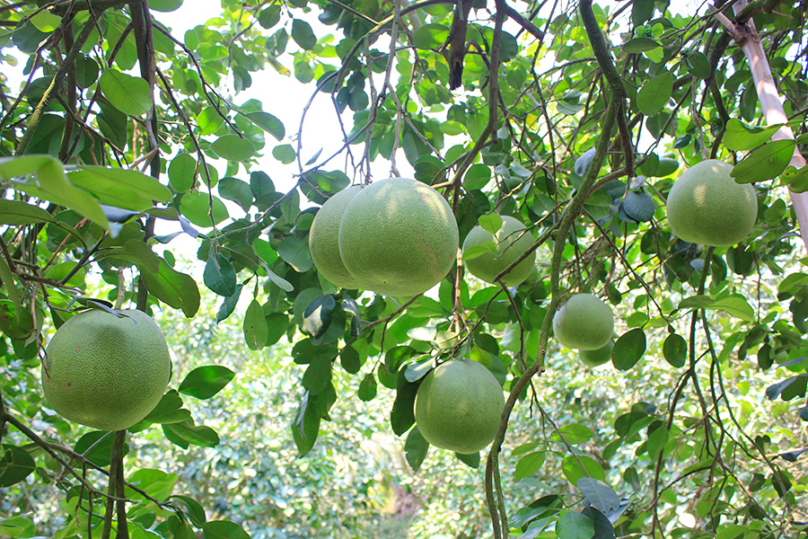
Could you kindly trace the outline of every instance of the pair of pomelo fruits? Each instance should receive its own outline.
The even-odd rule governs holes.
[[[45,397],[55,411],[68,420],[100,430],[115,431],[127,429],[144,419],[160,401],[167,387],[171,372],[171,360],[165,339],[157,323],[141,310],[126,310],[110,312],[94,309],[73,316],[60,327],[48,345],[41,375]]]
[[[327,279],[341,288],[369,290],[391,296],[410,296],[426,292],[444,278],[456,260],[459,241],[458,227],[450,206],[438,192],[424,183],[404,178],[390,178],[365,186],[351,186],[329,198],[316,215],[309,233],[309,250],[316,269]],[[533,239],[519,220],[503,215],[501,227],[493,234],[478,225],[470,231],[463,244],[463,252],[472,247],[485,245],[487,249],[480,255],[466,262],[467,270],[482,280],[493,283],[497,275],[519,259],[533,244]],[[502,278],[506,286],[514,286],[524,281],[534,268],[535,254],[530,255]]]

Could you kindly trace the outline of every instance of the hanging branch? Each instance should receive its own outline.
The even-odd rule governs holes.
[[[788,123],[788,119],[784,111],[766,54],[761,43],[761,38],[751,17],[758,10],[772,9],[779,2],[759,1],[750,4],[745,0],[739,0],[732,5],[737,18],[733,22],[725,15],[711,6],[715,16],[727,29],[743,51],[747,60],[767,125]],[[796,193],[788,189],[797,218],[804,246],[808,249],[808,193]],[[792,129],[784,124],[773,136],[771,140],[795,139]],[[795,146],[790,165],[798,169],[806,167],[806,160]]]

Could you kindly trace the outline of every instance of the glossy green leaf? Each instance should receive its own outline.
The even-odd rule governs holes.
[[[162,12],[171,12],[176,10],[180,8],[183,4],[183,0],[148,0],[149,8],[155,11]]]
[[[51,223],[56,222],[52,215],[43,209],[21,201],[0,199],[0,224],[5,225],[25,225],[39,223]]]
[[[180,393],[200,399],[209,399],[221,391],[234,377],[235,373],[226,367],[217,365],[210,365],[197,368],[191,371],[183,380],[178,389]]]
[[[646,351],[646,337],[644,331],[640,328],[634,328],[619,337],[615,343],[612,353],[612,362],[615,368],[619,370],[626,371],[634,367]]]
[[[220,137],[210,145],[211,149],[223,159],[231,161],[245,161],[251,158],[255,155],[255,147],[250,141],[237,135],[228,134]]]
[[[150,209],[156,201],[166,203],[171,200],[171,194],[169,190],[155,179],[136,170],[93,166],[84,166],[68,173],[67,178],[73,184],[86,190],[99,199],[102,203],[120,208],[136,211],[144,211]]]
[[[236,293],[237,278],[235,270],[231,262],[222,253],[216,253],[208,259],[203,275],[204,284],[212,291],[218,295],[228,297]]]
[[[115,69],[108,69],[101,75],[100,84],[104,95],[115,108],[128,115],[139,116],[149,111],[153,107],[148,82],[142,78],[130,76]]]
[[[236,178],[227,177],[220,180],[218,187],[219,195],[223,198],[234,202],[240,206],[245,212],[249,210],[253,202],[253,194],[248,183]]]
[[[266,132],[273,136],[276,140],[281,141],[285,135],[285,129],[283,123],[278,118],[271,114],[263,111],[259,111],[245,114],[246,118]]]
[[[660,113],[670,98],[673,90],[673,75],[669,72],[664,72],[645,83],[639,91],[637,95],[637,105],[642,113],[651,116]]]
[[[294,41],[304,50],[312,50],[317,43],[317,39],[309,23],[300,19],[293,19],[291,34]]]
[[[203,447],[215,447],[220,443],[220,439],[217,433],[209,427],[202,425],[195,425],[191,419],[185,422],[166,424],[162,425],[162,429],[170,441],[186,449],[191,445],[195,445]]]
[[[722,143],[728,149],[736,151],[748,150],[764,144],[769,141],[774,134],[782,127],[782,124],[777,124],[770,126],[750,126],[736,119],[732,118],[727,122],[726,131]]]
[[[517,481],[531,476],[537,472],[544,464],[546,455],[544,451],[536,451],[527,454],[517,461],[514,479]]]
[[[243,334],[248,347],[252,350],[258,350],[262,349],[267,341],[269,331],[264,313],[260,303],[253,298],[245,313],[243,324]]]
[[[589,477],[583,477],[578,480],[576,485],[589,503],[603,513],[608,514],[619,509],[621,504],[621,500],[615,491],[608,485],[599,480]]]
[[[291,145],[287,144],[283,144],[275,147],[272,152],[273,157],[279,161],[284,164],[289,164],[294,162],[296,158],[296,153],[294,149]]]
[[[171,307],[182,310],[186,317],[193,318],[200,307],[200,294],[195,280],[187,274],[176,271],[161,258],[159,264],[159,271],[156,273],[142,272],[141,275],[150,293]]]
[[[144,420],[151,423],[163,424],[184,422],[191,417],[189,410],[183,408],[183,402],[177,391],[172,389],[165,394],[155,408],[148,414]],[[105,463],[109,462],[108,458]]]
[[[278,253],[282,259],[300,273],[304,273],[312,268],[313,264],[309,252],[307,239],[302,239],[295,236],[287,236],[281,242],[278,247]]]
[[[171,162],[168,169],[169,183],[174,190],[181,193],[189,191],[193,185],[194,179],[196,175],[197,166],[197,162],[189,153],[179,153]]]
[[[425,24],[416,30],[413,43],[416,48],[421,49],[435,49],[444,44],[449,34],[449,28],[441,24]]]
[[[742,161],[733,168],[731,175],[738,183],[751,183],[763,181],[775,178],[785,171],[794,153],[796,143],[792,138],[768,143],[754,150]]]
[[[663,346],[663,355],[666,361],[672,366],[679,369],[685,365],[687,358],[687,352],[688,348],[687,343],[683,337],[675,333],[671,333],[665,340]]]
[[[647,37],[637,37],[626,42],[622,47],[623,51],[627,53],[639,53],[651,50],[662,46],[661,44],[655,40]]]
[[[2,448],[3,456],[0,460],[0,488],[9,487],[22,481],[32,473],[33,473],[36,467],[35,462],[28,452],[19,447],[3,443]]]
[[[588,517],[580,513],[573,511],[568,511],[559,517],[556,528],[558,539],[592,539],[595,534],[594,522]]]
[[[591,477],[601,481],[605,481],[605,473],[601,465],[593,459],[584,455],[568,456],[563,459],[562,464],[562,470],[564,475],[570,483],[577,484],[580,479],[584,477]]]
[[[427,456],[430,445],[423,437],[416,424],[410,431],[407,437],[404,447],[405,457],[413,472],[417,472]]]
[[[303,457],[310,452],[313,447],[319,433],[320,417],[313,397],[306,390],[291,425],[293,437],[298,450],[299,457]]]
[[[194,225],[205,228],[209,228],[213,226],[214,221],[217,225],[229,217],[229,213],[223,202],[217,197],[201,192],[191,192],[184,194],[181,200],[181,213]],[[211,219],[211,207],[212,211],[213,219]]]

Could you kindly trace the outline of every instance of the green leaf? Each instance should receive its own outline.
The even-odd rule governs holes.
[[[142,277],[150,293],[157,298],[175,309],[181,309],[187,318],[192,318],[200,307],[200,294],[196,283],[192,277],[186,274],[176,271],[161,258],[159,264],[159,273],[141,272]]]
[[[41,208],[26,203],[21,201],[0,199],[0,225],[25,225],[45,222],[50,223],[55,223],[56,221],[51,214]]]
[[[193,185],[194,179],[196,175],[197,162],[189,153],[179,153],[171,162],[168,169],[169,183],[174,190],[181,193],[189,191]]]
[[[493,241],[489,241],[478,245],[474,245],[464,250],[463,249],[462,257],[464,261],[472,260],[487,253],[496,254],[496,245]]]
[[[754,320],[754,310],[744,298],[739,296],[732,296],[716,301],[705,308],[709,309],[722,310],[741,320],[748,321]]]
[[[688,345],[684,338],[676,333],[671,333],[665,340],[663,346],[663,354],[666,361],[672,366],[679,369],[685,365],[687,358]]]
[[[308,241],[294,236],[286,236],[281,242],[278,247],[278,253],[283,260],[295,269],[299,273],[304,273],[311,269],[313,265],[308,248]]]
[[[414,35],[413,43],[416,48],[421,49],[436,49],[445,43],[449,33],[449,28],[441,24],[426,24],[417,29]]]
[[[491,213],[480,216],[478,220],[481,227],[488,232],[492,234],[496,234],[502,226],[503,219],[498,215],[493,213]]]
[[[330,384],[332,377],[332,362],[330,357],[318,355],[313,357],[307,368],[301,381],[301,385],[308,390],[310,395],[318,395],[324,391]]]
[[[97,200],[84,190],[76,188],[66,179],[61,162],[54,160],[47,160],[42,163],[35,176],[24,182],[17,182],[13,184],[15,188],[30,195],[44,199],[73,210],[86,217],[106,230],[109,230],[109,223]]]
[[[728,121],[722,142],[725,147],[730,150],[737,151],[748,150],[759,146],[768,142],[771,138],[782,126],[782,124],[777,124],[769,126],[750,126],[739,120],[733,118]]]
[[[306,308],[303,314],[303,322],[301,328],[304,332],[315,338],[319,338],[325,333],[332,321],[332,313],[337,304],[333,295],[328,294],[317,298],[310,304]]]
[[[243,333],[248,347],[252,350],[259,350],[263,348],[267,341],[269,331],[264,313],[261,304],[255,299],[253,299],[247,309],[245,313],[243,324]]]
[[[174,11],[178,9],[182,6],[184,0],[148,0],[148,4],[150,9],[155,11],[162,12],[170,12]]]
[[[280,21],[281,9],[280,3],[276,3],[271,5],[265,9],[262,10],[258,17],[259,24],[265,29],[269,29],[276,25]]]
[[[529,453],[524,456],[517,462],[514,480],[517,481],[531,476],[541,468],[545,461],[545,451],[537,451]]]
[[[605,481],[605,473],[599,463],[593,459],[584,455],[568,456],[563,459],[562,464],[562,470],[564,475],[570,483],[577,485],[578,481],[582,478],[588,476],[601,481]],[[584,467],[582,468],[581,463]]]
[[[194,526],[201,528],[206,523],[206,516],[205,511],[201,504],[191,497],[182,495],[175,495],[171,496],[171,501],[179,501],[181,505],[184,505],[184,512]]]
[[[371,372],[365,375],[365,376],[359,386],[357,395],[359,399],[365,402],[373,400],[377,393],[377,384],[374,376]]]
[[[462,462],[471,468],[478,469],[480,465],[481,461],[480,453],[479,451],[472,454],[463,454],[455,452],[455,457]]]
[[[601,481],[588,477],[583,477],[577,481],[576,485],[589,503],[604,514],[608,514],[619,509],[621,501],[618,495],[612,488]]]
[[[302,457],[309,453],[313,447],[319,432],[320,418],[314,399],[317,398],[312,396],[306,391],[294,417],[291,427],[294,441],[298,449],[298,456]]]
[[[645,83],[639,91],[637,95],[637,105],[642,113],[648,116],[652,116],[660,113],[670,98],[673,90],[673,75],[669,72],[665,72]]]
[[[101,431],[91,431],[81,437],[76,443],[73,449],[76,453],[84,455],[89,461],[99,466],[105,467],[109,465],[110,461],[114,437],[110,433]],[[128,454],[129,450],[129,443],[124,443],[122,450],[124,456]]]
[[[590,518],[580,513],[573,511],[568,511],[559,517],[556,527],[556,530],[558,539],[592,539],[595,533],[594,523]]]
[[[291,145],[287,144],[282,144],[284,145],[279,145],[273,148],[272,154],[274,158],[284,164],[289,164],[294,162],[296,158],[296,153],[294,149]]]
[[[207,260],[203,276],[204,284],[212,291],[220,296],[229,297],[236,293],[237,278],[235,270],[231,262],[222,253],[216,253]]]
[[[647,37],[637,37],[626,42],[622,47],[623,51],[626,53],[639,53],[651,50],[662,46],[661,44],[655,40]]]
[[[416,424],[410,431],[407,437],[404,448],[406,460],[414,472],[418,471],[421,465],[427,456],[430,445],[423,437]]]
[[[285,129],[283,123],[278,118],[271,114],[263,111],[259,111],[246,114],[243,114],[246,118],[279,141],[283,139],[285,135]]]
[[[248,183],[239,179],[230,177],[226,177],[221,180],[218,185],[218,189],[219,195],[223,198],[234,202],[240,206],[246,212],[249,210],[253,202],[253,193]]]
[[[205,523],[202,527],[205,539],[249,539],[250,535],[239,525],[231,521],[225,520],[218,521],[210,521]]]
[[[235,373],[226,367],[217,365],[209,365],[194,369],[187,375],[180,385],[178,389],[180,393],[200,399],[208,399],[212,397],[222,390],[234,377]]]
[[[151,423],[164,424],[184,422],[190,418],[190,411],[183,407],[183,402],[177,391],[172,389],[165,393],[157,405],[146,417],[144,421]],[[108,457],[104,465],[109,463]]]
[[[215,107],[211,106],[202,110],[197,116],[197,124],[199,128],[199,136],[208,136],[217,132],[222,125],[224,125],[224,120]]]
[[[704,308],[709,306],[713,304],[714,300],[704,295],[696,295],[698,296],[693,296],[683,299],[679,304],[678,309],[681,310],[695,308]]]
[[[0,488],[9,487],[22,481],[32,473],[33,473],[36,467],[35,462],[29,453],[21,448],[12,445],[2,444],[3,456],[0,460]]]
[[[67,177],[71,183],[88,191],[94,195],[104,204],[139,212],[151,209],[154,201],[166,203],[171,201],[171,194],[169,190],[155,179],[136,170],[95,166],[85,166],[68,173]]]
[[[168,439],[177,445],[186,449],[191,445],[195,445],[203,447],[216,447],[220,442],[218,434],[212,429],[203,425],[194,425],[192,419],[185,422],[166,424],[161,426]]]
[[[592,432],[590,428],[581,424],[571,424],[559,427],[559,432],[569,444],[576,445],[585,443],[592,438]],[[553,432],[552,437],[556,442],[562,442],[558,432]]]
[[[149,83],[140,77],[134,77],[113,69],[106,69],[102,75],[99,82],[104,95],[115,108],[128,115],[139,116],[149,111],[153,105],[150,95]]]
[[[706,79],[710,77],[712,73],[712,68],[706,55],[697,51],[690,54],[685,58],[685,62],[688,68],[688,72],[694,76],[702,79]]]
[[[229,161],[247,161],[255,155],[255,147],[250,141],[237,135],[231,134],[220,137],[210,145],[211,150],[215,152],[220,157]]]
[[[632,12],[631,17],[632,23],[636,26],[641,26],[653,16],[656,0],[635,0],[632,5]]]
[[[229,213],[223,202],[217,197],[201,192],[190,192],[183,195],[180,204],[180,211],[191,223],[197,226],[208,228],[212,227],[214,221],[217,225],[229,217]],[[213,218],[211,220],[211,205]]]
[[[790,165],[783,173],[780,178],[780,184],[788,187],[792,192],[801,193],[808,191],[808,167],[804,167],[798,169]]]
[[[785,171],[794,153],[796,143],[792,138],[768,143],[754,150],[742,161],[736,165],[731,172],[731,176],[739,183],[753,183],[775,178]]]
[[[463,179],[463,184],[466,189],[471,190],[483,189],[488,183],[492,176],[490,167],[483,164],[475,164],[468,169]]]
[[[612,355],[612,364],[619,370],[625,371],[629,370],[635,366],[645,352],[646,348],[646,338],[642,328],[634,328],[619,337],[615,343]]]
[[[0,179],[9,180],[13,178],[36,173],[42,165],[48,162],[59,164],[62,163],[50,155],[23,155],[25,156],[5,157],[0,158]]]
[[[292,29],[291,34],[294,41],[304,50],[311,50],[317,45],[317,38],[312,29],[309,23],[300,19],[294,19],[292,23]]]
[[[0,536],[3,536],[14,539],[31,538],[36,535],[36,529],[33,521],[27,516],[17,516],[1,520],[0,521]]]
[[[401,436],[408,431],[415,422],[414,411],[414,404],[417,391],[419,384],[411,383],[407,381],[403,370],[399,370],[396,382],[396,395],[390,417],[390,421],[393,431],[396,435]]]

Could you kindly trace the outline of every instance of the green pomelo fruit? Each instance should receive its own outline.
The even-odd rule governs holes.
[[[517,219],[507,215],[502,217],[502,226],[494,235],[478,225],[469,232],[463,244],[463,253],[475,246],[480,246],[488,242],[493,242],[496,246],[495,252],[488,252],[464,262],[469,272],[483,281],[494,284],[496,276],[523,255],[534,243],[534,237],[525,230],[525,226]],[[503,283],[509,287],[515,286],[525,281],[534,269],[536,256],[534,251],[511,271],[502,278]]]
[[[352,276],[343,263],[339,250],[339,228],[346,207],[361,190],[361,186],[353,186],[338,192],[326,201],[317,213],[312,223],[309,233],[309,249],[312,260],[318,271],[329,281],[342,288],[351,289],[356,289],[360,286],[357,280]]]
[[[416,423],[423,437],[432,445],[462,454],[473,454],[489,445],[496,435],[504,406],[503,391],[498,381],[486,367],[470,359],[459,359],[445,362],[429,373],[418,388],[415,403],[415,415]]]
[[[612,351],[614,347],[614,343],[610,340],[604,347],[594,350],[580,350],[578,355],[583,364],[591,368],[597,367],[607,363],[611,360]]]
[[[557,311],[553,319],[553,326],[555,337],[560,343],[568,348],[582,350],[596,350],[605,346],[612,338],[614,327],[612,311],[605,303],[595,296],[590,294],[575,294]]]
[[[449,205],[438,192],[426,184],[411,179],[389,178],[364,187],[346,207],[339,231],[339,251],[346,268],[359,283],[361,288],[393,296],[411,296],[427,291],[444,278],[456,260],[459,238],[456,221]]]
[[[171,366],[169,351],[164,337],[159,327],[147,314],[137,310],[123,310],[120,317],[101,310],[90,310],[73,317],[60,327],[49,343],[42,369],[42,379],[45,396],[52,408],[68,420],[97,429],[111,431],[124,430],[136,424],[148,415],[162,398],[170,378]]]
[[[733,166],[717,160],[705,160],[695,165],[683,173],[675,182],[668,196],[666,209],[668,221],[674,234],[684,241],[717,247],[734,245],[745,239],[754,226],[757,216],[757,202],[754,189],[750,184],[739,184],[730,176]]]

